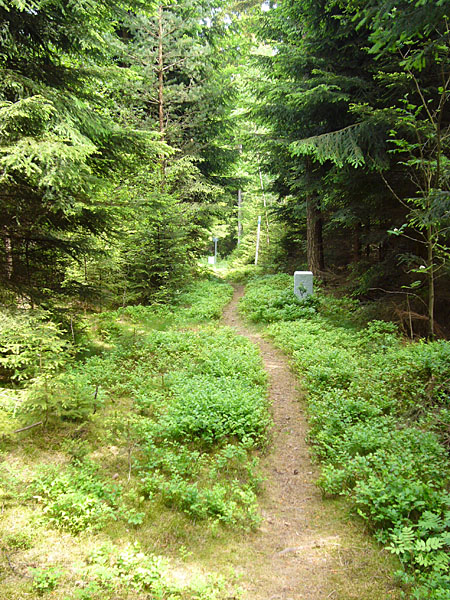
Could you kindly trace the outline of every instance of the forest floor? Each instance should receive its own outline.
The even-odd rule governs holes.
[[[258,346],[268,378],[268,392],[274,425],[258,465],[264,479],[255,512],[262,516],[260,525],[249,510],[242,515],[250,520],[235,527],[217,520],[193,517],[183,506],[165,502],[156,492],[150,499],[144,495],[137,448],[135,462],[131,461],[133,445],[131,417],[140,425],[149,421],[132,398],[155,397],[176,376],[186,376],[186,361],[196,359],[191,372],[208,359],[230,373],[229,360],[234,360],[255,377],[262,374],[258,356],[249,352],[247,343],[234,351],[240,341],[224,327],[217,327],[209,309],[218,302],[217,318],[232,290],[220,283],[216,299],[203,287],[176,313],[153,313],[140,306],[126,314],[102,313],[96,332],[105,331],[111,347],[79,364],[78,377],[88,368],[101,370],[103,386],[112,394],[95,416],[83,422],[60,421],[45,430],[32,429],[0,444],[0,600],[35,600],[44,594],[50,600],[139,600],[164,597],[218,600],[396,600],[401,597],[392,575],[398,565],[397,559],[378,545],[368,533],[361,518],[350,514],[346,500],[324,498],[315,483],[320,473],[310,456],[305,395],[290,368],[288,358],[264,337],[262,329],[246,325],[238,314],[238,303],[244,292],[243,286],[235,286],[233,298],[224,311],[221,323]],[[117,491],[117,504],[110,506],[116,516],[95,529],[83,508],[87,498],[97,499],[97,507],[109,508],[105,499],[111,486]],[[142,580],[151,567],[142,568],[142,560],[151,561],[159,556],[168,567],[153,567],[161,576],[161,593]],[[182,312],[199,301],[200,324]],[[86,524],[73,532],[67,525],[84,516]],[[155,342],[161,343],[157,366],[152,348]],[[53,469],[55,481],[43,478],[47,468]],[[75,464],[72,459],[82,450],[88,454]],[[46,516],[47,506],[54,510],[52,522]],[[132,521],[136,510],[143,518],[141,523]],[[182,327],[171,329],[176,314]],[[175,452],[187,453],[187,448],[177,444]],[[260,396],[265,408],[265,381]],[[164,393],[164,401],[178,397]],[[228,480],[222,477],[221,490]],[[212,385],[217,378],[213,370]]]
[[[261,504],[263,523],[257,531],[223,549],[239,574],[245,597],[251,600],[351,600],[398,598],[399,592],[392,580],[392,558],[371,540],[361,523],[350,518],[344,504],[339,500],[325,500],[314,483],[319,473],[312,462],[306,440],[308,429],[305,413],[304,399],[299,383],[291,371],[287,358],[256,330],[245,325],[237,313],[238,303],[244,292],[243,286],[235,286],[234,298],[224,311],[223,322],[250,340],[260,348],[263,362],[269,376],[269,392],[274,424],[270,449],[262,461],[266,482]],[[227,558],[215,556],[219,563]]]

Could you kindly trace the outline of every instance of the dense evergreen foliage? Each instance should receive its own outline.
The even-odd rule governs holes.
[[[33,305],[56,293],[79,299],[106,292],[109,302],[138,298],[143,300],[193,266],[211,220],[225,194],[217,182],[224,183],[231,154],[224,148],[230,100],[223,53],[214,51],[224,27],[220,24],[222,12],[208,2],[161,6],[159,13],[151,3],[124,4],[119,2],[65,3],[55,2],[6,3],[1,7],[4,39],[1,60],[2,77],[1,102],[2,220],[2,285]]]
[[[410,295],[417,312],[423,313],[422,301],[426,301],[429,332],[435,333],[434,312],[437,302],[441,323],[449,316],[444,306],[445,284],[436,291],[436,271],[448,278],[446,243],[448,239],[449,198],[448,191],[448,115],[449,39],[447,2],[430,3],[318,2],[287,0],[278,4],[260,21],[259,34],[262,41],[270,40],[272,51],[258,58],[266,76],[257,89],[260,99],[256,114],[269,128],[262,141],[270,157],[267,161],[274,178],[274,188],[281,200],[275,210],[287,225],[286,248],[293,259],[306,256],[309,268],[318,274],[349,266],[350,285],[358,293],[373,299],[382,289],[403,293],[399,285],[414,285],[419,298]],[[296,240],[299,234],[307,241],[302,253]]]

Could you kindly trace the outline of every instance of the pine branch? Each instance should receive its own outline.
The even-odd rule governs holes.
[[[312,156],[322,164],[329,160],[341,168],[346,163],[350,164],[355,167],[365,164],[365,158],[358,142],[358,134],[361,129],[362,123],[356,123],[339,130],[311,137],[291,143],[289,147],[290,151],[293,156],[305,155]]]

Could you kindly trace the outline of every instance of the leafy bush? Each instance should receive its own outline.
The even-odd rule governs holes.
[[[77,534],[83,531],[96,531],[102,529],[109,521],[117,519],[119,515],[118,490],[117,486],[102,481],[98,474],[98,468],[91,462],[74,462],[65,469],[61,469],[53,466],[44,467],[33,481],[30,488],[34,499],[43,505],[43,518],[54,526]]]
[[[125,420],[109,418],[105,423],[111,432],[111,437],[130,447],[138,446],[144,455],[138,467],[148,497],[158,496],[168,505],[199,518],[210,518],[248,528],[258,521],[255,491],[260,483],[252,453],[254,448],[265,444],[270,421],[266,397],[266,377],[258,351],[250,341],[237,335],[228,328],[209,326],[192,330],[169,329],[162,331],[154,329],[131,338],[118,337],[116,347],[107,356],[104,363],[96,356],[85,364],[87,373],[102,371],[102,384],[133,398],[134,413]],[[140,314],[146,319],[146,311],[138,311],[133,314],[139,327]]]
[[[139,383],[132,377],[135,387],[137,407],[142,407],[152,418],[135,423],[141,438],[140,444],[146,456],[140,471],[146,493],[151,497],[156,493],[170,506],[176,507],[198,518],[211,517],[226,523],[249,527],[258,522],[255,491],[260,481],[256,473],[256,464],[249,458],[253,447],[265,444],[270,421],[265,391],[266,379],[257,350],[247,339],[240,338],[226,328],[215,329],[209,328],[202,331],[153,332],[147,339],[160,372],[169,369],[158,392],[155,382],[150,388],[148,379]],[[187,363],[191,365],[190,371],[184,370]]]
[[[107,311],[95,316],[93,321],[96,334],[104,340],[113,341],[119,338],[136,338],[136,326],[153,330],[167,330],[172,325],[190,322],[206,322],[215,321],[221,317],[224,306],[230,301],[234,289],[228,284],[216,278],[210,279],[199,279],[177,291],[170,305],[155,303],[148,306],[140,305],[130,306],[112,311]]]
[[[180,374],[177,379],[171,381],[171,391],[174,397],[167,410],[159,419],[154,435],[164,439],[183,440],[189,442],[197,440],[208,446],[232,438],[252,444],[262,443],[265,438],[269,420],[265,395],[263,390],[245,381],[228,377],[215,377],[195,375],[188,378],[185,374]]]
[[[62,373],[35,379],[21,408],[21,413],[45,420],[83,421],[92,418],[101,429],[104,438],[121,447],[128,458],[128,472],[137,475],[143,486],[137,493],[163,502],[194,517],[214,520],[246,528],[258,522],[256,493],[261,483],[254,451],[266,443],[270,420],[266,397],[267,378],[257,349],[250,341],[217,324],[199,325],[199,321],[216,319],[233,292],[231,286],[214,280],[197,283],[178,295],[178,304],[169,308],[136,306],[105,313],[93,319],[94,330],[109,343],[103,354],[91,356]],[[43,519],[74,534],[102,529],[113,520],[121,519],[132,525],[141,524],[146,514],[118,501],[118,488],[104,482],[94,465],[88,460],[89,444],[67,442],[64,446],[72,461],[67,467],[42,469],[30,486],[31,495],[42,505]],[[116,404],[114,410],[101,411],[108,399]],[[196,326],[182,329],[176,326],[187,321]],[[122,403],[127,405],[127,416],[122,413]],[[160,327],[159,316],[165,321]]]
[[[17,421],[14,417],[8,410],[0,409],[0,439],[4,438],[8,438],[19,426]]]
[[[178,320],[187,321],[212,321],[220,318],[224,307],[231,299],[233,292],[232,286],[217,279],[210,279],[208,280],[200,280],[195,282],[183,290],[175,299],[176,312]],[[180,312],[179,307],[184,309]]]
[[[62,575],[62,573],[58,568],[53,568],[43,569],[35,568],[30,570],[33,578],[32,588],[40,595],[42,595],[47,592],[54,590],[57,586]]]
[[[9,533],[4,536],[3,541],[5,547],[14,550],[27,550],[33,547],[35,540],[35,532],[30,529],[24,529]]]

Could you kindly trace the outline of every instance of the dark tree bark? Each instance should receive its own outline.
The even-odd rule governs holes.
[[[5,225],[3,229],[4,233],[5,256],[6,260],[5,267],[6,276],[7,280],[11,280],[13,275],[13,262],[12,245],[12,241],[8,229]]]
[[[162,5],[159,5],[158,14],[158,66],[157,70],[158,78],[158,95],[159,129],[162,139],[164,139],[164,69],[163,46],[163,9]]]

